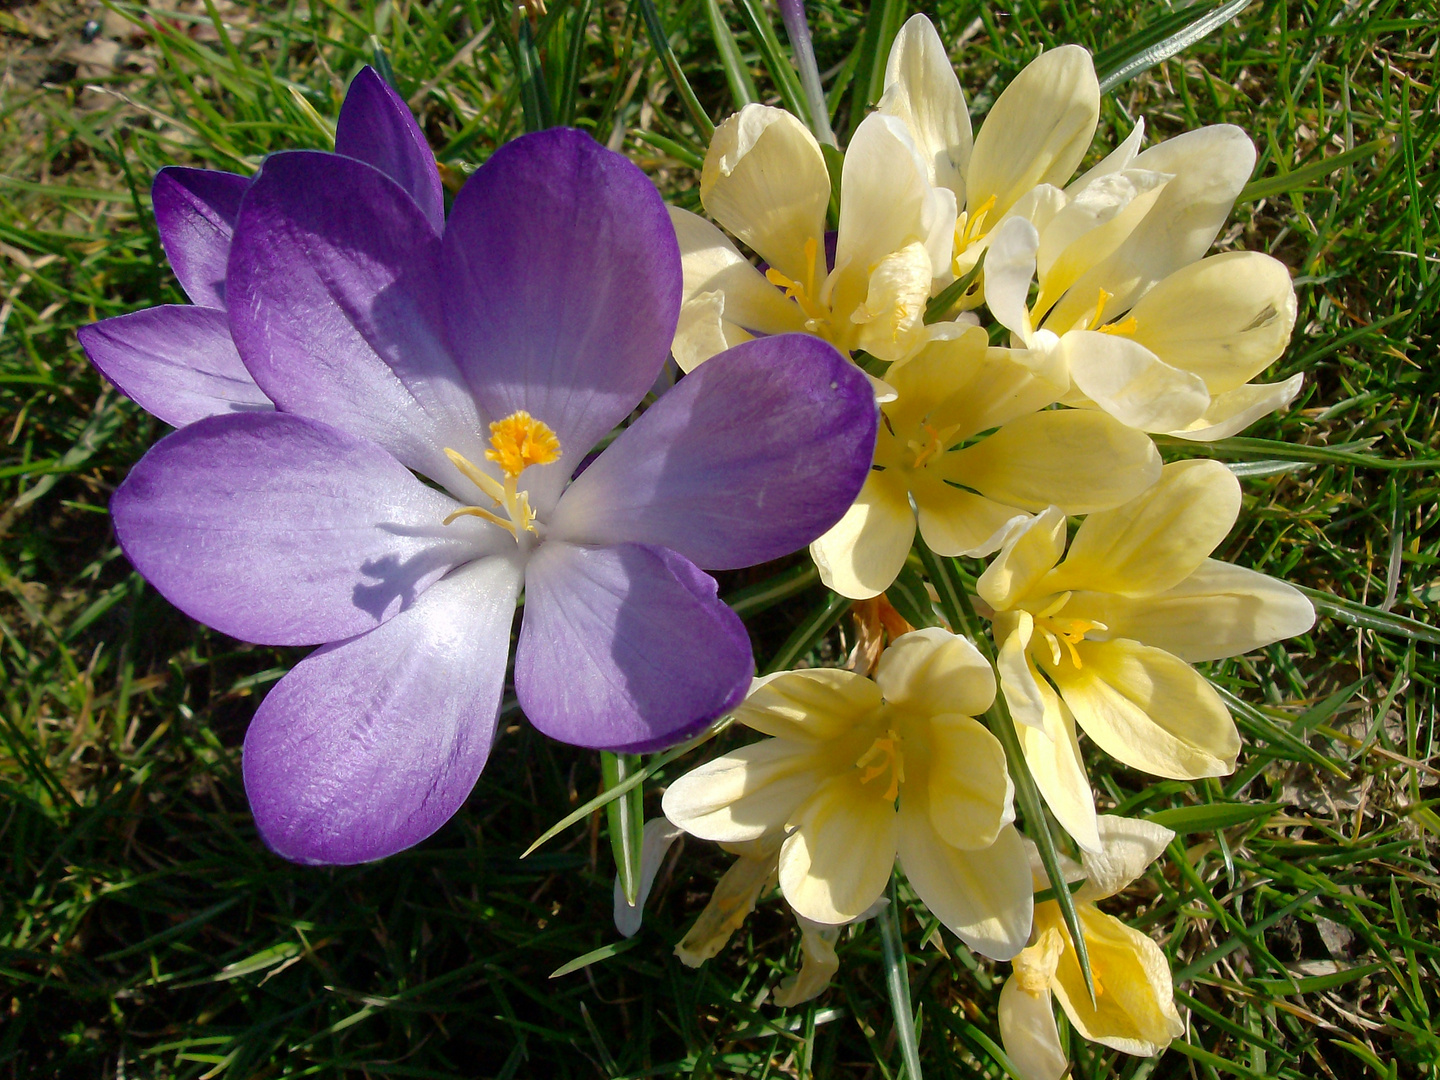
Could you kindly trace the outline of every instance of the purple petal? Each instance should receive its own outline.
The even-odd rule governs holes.
[[[188,297],[197,305],[222,309],[226,308],[226,270],[231,240],[241,201],[250,182],[245,176],[219,171],[167,166],[157,174],[152,186],[153,211],[162,244],[175,274]]]
[[[364,162],[333,154],[301,151],[271,155],[247,195],[237,227],[230,262],[231,326],[237,348],[256,381],[281,410],[312,417],[379,443],[401,462],[460,492],[470,490],[441,451],[449,446],[473,461],[483,461],[482,424],[467,386],[443,342],[439,301],[442,286],[437,274],[440,242],[414,201],[392,180]]]
[[[678,316],[682,285],[678,244],[661,196],[636,166],[576,130],[554,129],[523,136],[499,148],[466,184],[454,203],[444,239],[446,325],[453,348],[486,414],[496,419],[524,409],[556,430],[566,464],[549,468],[549,489],[556,493],[593,444],[631,411],[654,382],[668,353]],[[537,479],[527,474],[535,499]]]
[[[336,152],[368,163],[392,178],[412,196],[438,235],[444,228],[443,190],[433,154],[419,126],[406,103],[373,68],[366,66],[351,82],[338,117],[335,145]]]
[[[522,708],[535,727],[558,740],[587,747],[638,752],[677,742],[734,707],[745,696],[755,666],[744,624],[716,598],[716,582],[682,557],[665,549],[631,544],[587,548],[549,540],[540,546],[526,568],[526,604],[515,664],[515,686]]]
[[[824,341],[807,335],[793,334],[752,340],[716,356],[685,377],[637,420],[566,490],[551,521],[551,536],[579,543],[615,544],[625,541],[666,546],[706,569],[734,568],[764,562],[805,546],[832,526],[852,504],[870,470],[878,423],[873,391],[862,372]]]
[[[244,738],[244,783],[261,836],[281,856],[301,863],[352,864],[382,858],[419,842],[442,826],[467,798],[490,753],[502,691],[520,571],[511,561],[496,557],[469,564],[437,583],[411,608],[368,634],[312,652],[268,694]]]
[[[77,335],[91,363],[125,394],[167,424],[180,427],[211,415],[273,409],[273,405],[255,384],[233,346],[226,314],[222,310],[186,305],[168,305],[147,309],[82,327]]]
[[[313,421],[274,412],[208,417],[158,442],[130,472],[110,502],[116,535],[133,565],[172,603],[187,614],[233,637],[268,645],[316,644],[362,633],[412,605],[423,590],[452,567],[514,543],[507,533],[469,517],[445,527],[441,522],[459,504],[422,483],[377,445]]]

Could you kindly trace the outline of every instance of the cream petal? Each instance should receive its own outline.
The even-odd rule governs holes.
[[[998,1023],[1004,1049],[1022,1080],[1062,1080],[1069,1063],[1061,1047],[1049,987],[1034,996],[1022,989],[1018,980],[1013,974],[1006,982],[1001,993],[998,1008]]]
[[[973,212],[992,197],[996,198],[989,220],[997,220],[1027,191],[1042,182],[1063,187],[1089,148],[1099,116],[1100,93],[1091,56],[1083,47],[1068,45],[1047,51],[1026,66],[997,99],[976,136],[967,177],[967,204]]]
[[[926,164],[929,182],[955,192],[959,206],[964,202],[964,178],[968,165],[973,141],[971,124],[964,96],[941,39],[929,19],[917,13],[904,24],[894,40],[887,61],[883,93],[877,111],[902,120]]]
[[[830,181],[819,145],[801,122],[786,111],[751,103],[717,126],[703,166],[700,188],[702,205],[714,219],[783,274],[797,281],[818,281],[824,274],[824,229],[830,194]],[[817,245],[807,257],[807,241]]]
[[[984,270],[985,301],[996,320],[1029,347],[1034,337],[1028,306],[1028,292],[1036,271],[1036,254],[1039,243],[1039,233],[1031,222],[1017,216],[1009,218],[995,229],[989,243]]]
[[[1173,588],[1150,596],[1133,598],[1107,593],[1075,592],[1065,614],[1106,625],[1110,637],[1132,639],[1169,652],[1188,662],[1196,663],[1243,654],[1308,631],[1316,620],[1313,605],[1303,594],[1284,582],[1252,570],[1207,558],[1195,571]]]
[[[1145,124],[1142,116],[1136,122],[1126,139],[1113,151],[1069,186],[1065,193],[1073,197],[1083,191],[1092,183],[1101,177],[1128,168],[1137,154],[1144,136]]]
[[[1073,948],[1061,954],[1052,989],[1077,1032],[1087,1039],[1126,1053],[1143,1056],[1157,1054],[1185,1030],[1174,1004],[1172,978],[1163,952],[1150,937],[1086,903],[1077,908],[1098,989],[1095,1007],[1091,1003]]]
[[[1032,662],[1028,667],[1040,700],[1041,724],[1039,729],[1016,723],[1017,733],[1027,763],[1045,801],[1058,822],[1083,850],[1096,851],[1101,845],[1094,799],[1076,734],[1073,717],[1067,706],[1035,669]]]
[[[1022,610],[996,612],[992,618],[992,634],[997,643],[996,666],[1000,691],[1004,696],[1010,716],[1017,724],[1043,731],[1045,706],[1041,683],[1028,659],[1027,649],[1033,635],[1034,621],[1030,612]]]
[[[855,502],[837,524],[811,544],[810,551],[824,584],[839,594],[854,599],[866,599],[876,596],[891,585],[903,566],[914,536],[915,520],[903,479],[888,476],[887,472],[871,471]]]
[[[907,633],[896,639],[882,655],[875,676],[875,681],[886,701],[922,716],[956,712],[971,716],[982,714],[993,703],[995,691],[993,671],[972,643],[965,638],[936,626]]]
[[[718,882],[707,905],[675,950],[675,955],[688,967],[695,968],[719,952],[753,909],[761,893],[768,888],[776,873],[776,853],[759,858],[739,857]]]
[[[1085,269],[1098,263],[1117,248],[1148,212],[1171,177],[1167,174],[1128,169],[1097,177],[1082,189],[1069,195],[1066,205],[1052,217],[1043,230],[1037,253],[1037,268],[1046,297],[1056,297],[1072,284]]]
[[[1203,378],[1165,363],[1147,349],[1124,336],[1093,331],[1078,331],[1064,334],[1058,342],[1076,389],[1118,421],[1142,431],[1167,431],[1186,426],[1203,414],[1210,400]]]
[[[1014,420],[972,446],[942,456],[929,470],[1001,503],[1036,513],[1053,504],[1070,514],[1083,514],[1118,505],[1151,487],[1160,472],[1160,457],[1149,438],[1104,414],[1087,410],[1046,410]]]
[[[1115,508],[1090,514],[1076,533],[1067,556],[1041,586],[1049,591],[1089,590],[1131,596],[1149,596],[1174,587],[1196,570],[1230,530],[1239,512],[1241,499],[1238,479],[1220,463],[1202,458],[1169,463],[1161,471],[1159,482],[1129,502]]]
[[[938,555],[948,556],[983,557],[999,548],[1012,520],[1026,516],[1020,509],[944,483],[927,473],[913,480],[919,530],[927,546]]]
[[[1112,896],[1126,888],[1144,872],[1163,852],[1175,835],[1171,830],[1151,821],[1114,815],[1103,815],[1098,818],[1099,850],[1084,853],[1083,864],[1087,881],[1075,894],[1077,902],[1092,902]]]
[[[872,268],[889,255],[919,241],[928,251],[934,277],[948,279],[956,209],[954,193],[929,183],[926,164],[901,121],[894,117],[874,112],[860,124],[846,151],[842,174],[842,192],[836,250],[835,273],[840,282],[833,303],[838,314],[856,308],[864,294]]]
[[[862,327],[856,339],[857,346],[882,360],[894,362],[912,353],[920,341],[926,327],[923,320],[932,279],[930,257],[923,244],[917,241],[882,258],[868,278],[866,298],[850,315],[851,321]]]
[[[1033,908],[1032,882],[1022,839],[1013,825],[1004,826],[991,848],[966,852],[944,843],[930,825],[924,799],[902,797],[898,855],[902,867],[912,887],[933,914],[972,949],[992,959],[1009,960],[1024,947],[1030,933]]]
[[[662,816],[646,822],[642,832],[640,887],[636,905],[632,905],[627,901],[618,873],[614,882],[613,917],[617,930],[625,938],[633,937],[641,928],[644,908],[661,865],[672,844],[684,832]]]
[[[1304,374],[1297,374],[1280,384],[1247,384],[1212,398],[1209,406],[1204,414],[1187,428],[1168,432],[1177,437],[1195,441],[1214,441],[1235,435],[1262,417],[1287,406],[1298,394],[1303,384]]]
[[[860,782],[858,770],[851,770],[845,775],[833,777],[800,807],[797,826],[781,847],[778,878],[783,895],[796,913],[813,921],[832,925],[852,921],[866,911],[883,892],[895,862],[897,823],[894,805]]]
[[[733,713],[735,720],[767,735],[798,744],[809,743],[817,746],[843,736],[882,706],[882,694],[875,682],[854,672],[838,669],[820,668],[781,673],[757,682],[746,699]]]
[[[676,334],[676,360],[686,372],[715,353],[756,335],[803,331],[806,317],[800,308],[767,280],[713,224],[696,214],[674,207],[668,208],[680,244],[685,300]]]
[[[1296,319],[1296,300],[1288,269],[1281,262],[1259,252],[1237,251],[1215,255],[1183,267],[1156,284],[1130,311],[1136,325],[1131,338],[1170,365],[1202,376],[1212,396],[1234,390],[1261,372],[1284,352]]]
[[[1217,235],[1235,200],[1252,172],[1256,155],[1253,144],[1243,130],[1229,125],[1217,125],[1184,133],[1140,153],[1129,168],[1173,175],[1145,217],[1110,255],[1087,270],[1055,307],[1048,320],[1053,327],[1069,328],[1093,305],[1101,288],[1112,294],[1113,312],[1124,312],[1156,282],[1202,257]]]
[[[838,926],[824,925],[797,915],[796,919],[801,931],[801,945],[802,965],[798,973],[783,980],[777,987],[771,998],[773,1003],[782,1008],[792,1008],[816,997],[826,989],[839,968],[839,959],[834,947],[839,938],[840,930]]]
[[[710,357],[753,338],[749,332],[725,319],[725,294],[721,292],[703,292],[682,303],[671,350],[681,371],[690,372]]]
[[[1014,821],[1013,790],[1002,745],[986,727],[969,716],[955,713],[933,716],[928,727],[929,758],[923,771],[926,777],[930,823],[943,843],[964,851],[988,849],[996,840],[1000,830]]]
[[[1051,505],[1034,518],[1016,520],[1005,537],[999,553],[977,581],[976,593],[997,612],[1005,611],[1033,592],[1036,585],[1059,561],[1064,552],[1067,535],[1065,513],[1057,507]],[[1028,645],[1028,631],[1024,636]]]
[[[1101,750],[1125,764],[1154,775],[1175,779],[1193,779],[1230,774],[1241,746],[1236,726],[1215,690],[1194,669],[1169,653],[1126,640],[1104,642],[1084,641],[1075,646],[1083,666],[1077,667],[1067,658],[1053,667],[1040,658],[1078,723]]]
[[[769,832],[785,829],[797,809],[826,780],[811,746],[780,739],[767,739],[720,756],[677,778],[668,786],[662,800],[663,813],[673,823],[694,836],[713,841],[736,842],[755,840]]]
[[[887,372],[887,380],[896,389],[897,401],[884,410],[896,430],[913,428],[927,422],[937,429],[953,429],[952,439],[956,442],[1057,402],[1067,387],[1051,376],[1069,377],[1036,364],[1036,354],[1028,350],[989,348],[986,330],[971,326],[928,343],[917,355]]]

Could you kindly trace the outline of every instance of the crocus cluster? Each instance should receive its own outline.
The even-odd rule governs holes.
[[[698,183],[705,216],[670,207],[636,166],[575,130],[533,132],[497,149],[447,204],[433,155],[405,103],[369,68],[356,77],[341,109],[334,150],[275,153],[252,175],[163,169],[152,190],[158,231],[189,305],[162,306],[87,326],[80,338],[93,363],[136,402],[175,428],[136,465],[111,502],[117,539],[140,573],[184,613],[245,642],[315,646],[260,704],[243,746],[245,786],[264,842],[301,863],[353,863],[384,857],[434,833],[465,801],[490,754],[506,685],[537,730],[576,746],[638,754],[697,735],[727,715],[765,739],[736,747],[671,782],[643,843],[639,905],[616,896],[617,924],[632,934],[665,850],[682,832],[723,845],[736,859],[677,952],[691,966],[712,957],[774,884],[800,923],[804,965],[772,998],[789,1006],[818,995],[838,968],[839,929],[875,914],[898,867],[917,900],[974,952],[1015,965],[1001,998],[1000,1031],[1024,1080],[1058,1080],[1065,1070],[1051,998],[1082,1036],[1132,1054],[1155,1054],[1182,1030],[1160,946],[1096,906],[1132,885],[1173,838],[1156,824],[1097,813],[1080,739],[1143,774],[1188,781],[1232,772],[1242,744],[1225,702],[1194,664],[1247,653],[1310,629],[1314,609],[1293,587],[1212,557],[1238,519],[1241,483],[1216,460],[1163,460],[1154,436],[1196,452],[1292,401],[1300,381],[1254,382],[1286,349],[1297,307],[1286,267],[1254,251],[1208,253],[1255,162],[1254,145],[1238,127],[1205,127],[1144,148],[1144,123],[1077,177],[1097,133],[1101,93],[1089,52],[1069,45],[1042,53],[998,96],[977,133],[940,35],[917,15],[894,38],[878,108],[858,123],[842,158],[838,210],[822,145],[797,116],[752,103],[717,126]],[[846,599],[880,606],[912,560],[973,559],[973,592],[916,630],[887,605],[881,633],[844,668],[807,668],[757,678],[749,636],[707,572],[760,564],[808,548],[823,583]],[[1017,821],[1012,775],[1030,775],[1064,835],[1079,922],[1066,923]],[[798,2],[787,11],[822,139],[832,141]]]
[[[693,932],[718,948],[772,880],[805,929],[806,988],[820,984],[807,924],[837,928],[870,914],[897,862],[916,897],[972,950],[1016,965],[1002,1000],[1001,1031],[1025,1080],[1056,1080],[1066,1071],[1051,1009],[1054,994],[1082,1036],[1136,1055],[1157,1053],[1181,1030],[1159,946],[1094,906],[1129,886],[1171,838],[1155,824],[1097,814],[1080,736],[1130,769],[1185,781],[1231,773],[1243,746],[1225,702],[1193,664],[1243,654],[1309,630],[1315,611],[1302,594],[1282,582],[1214,558],[1241,510],[1241,483],[1224,464],[1191,456],[1165,465],[1153,436],[1199,444],[1227,437],[1294,399],[1301,381],[1254,382],[1285,350],[1295,319],[1295,295],[1286,267],[1260,252],[1208,253],[1256,161],[1250,137],[1232,125],[1201,128],[1144,148],[1144,122],[1079,176],[1097,131],[1101,93],[1089,52],[1073,45],[1042,52],[997,98],[977,131],[937,30],[918,14],[895,37],[878,108],[856,126],[841,165],[837,215],[822,145],[800,119],[776,107],[750,104],[716,127],[699,183],[705,216],[671,208],[683,258],[683,300],[672,352],[683,368],[700,374],[729,348],[795,331],[832,343],[869,376],[882,416],[871,470],[850,509],[809,549],[825,585],[856,602],[881,603],[919,547],[927,557],[982,559],[968,602],[981,621],[896,634],[883,652],[858,650],[851,670],[798,670],[758,679],[734,718],[769,738],[728,752],[671,782],[663,806],[673,828],[730,846],[750,868],[742,901],[705,914]],[[1051,881],[1035,879],[1014,823],[1008,768],[1031,774],[1087,882],[1076,895],[1095,984],[1087,990],[1058,903],[1031,899]],[[1024,763],[1008,760],[979,717],[1012,729]],[[988,628],[993,665],[962,635]]]

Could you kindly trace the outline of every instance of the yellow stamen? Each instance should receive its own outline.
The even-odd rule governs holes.
[[[804,282],[795,281],[773,267],[767,268],[765,275],[767,281],[784,291],[787,298],[795,300],[810,319],[823,321],[828,319],[830,313],[816,297],[815,278],[816,263],[819,250],[818,241],[812,236],[806,240],[803,248],[807,270]]]
[[[956,220],[954,243],[955,255],[952,260],[952,273],[958,277],[962,275],[960,256],[973,245],[983,239],[987,232],[984,226],[989,213],[996,206],[996,198],[993,194],[972,213],[961,211]]]
[[[486,451],[486,459],[498,463],[504,475],[503,484],[453,449],[445,448],[444,453],[461,474],[470,480],[504,512],[504,516],[480,507],[461,507],[442,520],[447,525],[464,516],[478,517],[504,528],[518,538],[523,531],[539,535],[527,492],[518,490],[518,478],[527,466],[549,464],[559,459],[561,452],[559,440],[553,429],[524,410],[520,410],[490,425],[492,449]]]
[[[1138,325],[1136,320],[1132,315],[1120,321],[1099,327],[1099,332],[1117,335],[1131,335],[1136,332]]]
[[[1084,667],[1076,646],[1083,641],[1090,630],[1108,631],[1108,625],[1097,621],[1063,617],[1058,615],[1074,594],[1068,591],[1059,594],[1048,604],[1033,616],[1036,628],[1047,643],[1054,664],[1058,665],[1061,660],[1060,646],[1062,642],[1077,670]]]
[[[1088,328],[1098,330],[1098,332],[1117,335],[1129,335],[1134,333],[1137,328],[1137,323],[1133,315],[1118,322],[1102,325],[1104,310],[1114,295],[1100,287],[1095,311],[1088,321]]]
[[[866,784],[889,771],[891,777],[890,782],[882,797],[884,801],[893,802],[898,795],[900,784],[904,781],[903,758],[900,748],[900,736],[892,729],[883,737],[877,737],[863,755],[855,761],[855,766],[863,770],[860,780],[861,784]]]
[[[490,424],[492,449],[486,451],[485,458],[498,464],[506,477],[515,478],[528,466],[549,464],[561,456],[560,442],[553,429],[524,410],[519,410],[504,418]]]

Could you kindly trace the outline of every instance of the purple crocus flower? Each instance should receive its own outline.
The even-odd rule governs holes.
[[[531,134],[500,148],[459,193],[442,236],[412,195],[387,172],[354,158],[300,151],[271,156],[243,196],[224,281],[230,332],[245,369],[278,411],[238,411],[195,421],[156,444],[113,496],[116,535],[137,569],[181,610],[234,637],[272,645],[323,644],[279,683],[261,705],[245,738],[244,780],[262,836],[281,855],[301,862],[354,864],[414,845],[450,818],[472,788],[493,743],[517,595],[525,596],[513,677],[521,707],[540,731],[579,746],[635,751],[661,746],[698,730],[742,699],[754,667],[747,634],[704,570],[748,566],[800,548],[844,514],[868,473],[878,417],[867,380],[827,343],[798,334],[757,340],[714,358],[653,404],[575,478],[586,453],[637,407],[666,359],[682,293],[678,245],[661,197],[636,166],[573,130]]]
[[[227,314],[227,266],[235,224],[250,178],[222,171],[167,166],[158,173],[151,188],[155,222],[166,256],[191,305],[161,305],[83,327],[77,336],[92,363],[124,393],[167,424],[178,427],[215,414],[272,409],[272,403],[249,374],[232,341]],[[443,226],[443,192],[434,158],[408,106],[371,67],[365,67],[351,82],[336,125],[336,153],[364,161],[388,175],[409,193],[438,235]]]

